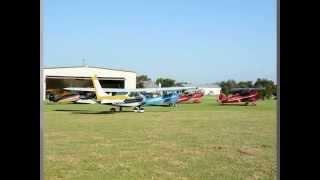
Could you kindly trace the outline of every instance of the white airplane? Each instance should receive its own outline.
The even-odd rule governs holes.
[[[118,95],[112,96],[106,93],[102,88],[99,81],[96,76],[95,74],[92,78],[92,81],[94,86],[94,90],[96,94],[96,98],[98,103],[103,104],[110,105],[119,107],[119,111],[122,111],[122,107],[133,107],[135,108],[135,112],[144,112],[144,109],[142,108],[141,107],[143,103],[143,97],[130,97],[126,95]],[[115,108],[111,108],[112,111],[115,111]]]
[[[96,75],[95,74],[92,78],[92,83],[93,81],[94,88],[86,88],[74,87],[64,88],[65,90],[74,91],[95,92],[96,94],[96,102],[103,104],[119,107],[119,111],[122,111],[122,107],[134,107],[134,111],[137,112],[144,112],[143,106],[146,99],[141,93],[144,92],[152,92],[175,91],[180,91],[188,89],[197,89],[194,87],[179,87],[157,88],[150,88],[130,89],[126,89],[106,88],[102,88],[98,79]],[[113,93],[117,93],[122,95],[115,95],[107,94],[106,92]],[[116,109],[111,107],[111,111],[116,111]]]

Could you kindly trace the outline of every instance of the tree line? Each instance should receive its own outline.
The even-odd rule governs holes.
[[[273,96],[277,96],[277,87],[275,83],[271,80],[258,78],[255,82],[249,81],[242,81],[236,82],[235,80],[231,80],[223,81],[217,83],[221,88],[221,90],[224,94],[229,95],[232,88],[261,88],[260,95],[262,99],[266,99],[265,98],[269,99]],[[165,87],[182,86],[182,84],[181,83],[177,83],[174,79],[167,78],[163,78],[159,77],[161,78],[157,78],[155,82],[159,85],[160,82],[161,86],[161,87]],[[144,82],[152,80],[146,75],[139,75],[141,76],[137,76],[137,83],[136,87],[139,88],[145,88],[144,86]]]
[[[172,87],[178,85],[175,80],[168,78],[157,78],[155,83],[158,85],[161,84],[161,87]],[[136,87],[139,88],[145,88],[144,83],[151,80],[147,75],[139,75],[141,76],[137,76],[136,81]]]
[[[269,99],[273,96],[277,96],[277,87],[275,83],[271,80],[266,79],[262,79],[258,78],[254,83],[251,81],[241,81],[237,82],[233,80],[222,81],[217,84],[221,87],[221,90],[224,94],[229,95],[232,88],[261,88],[260,95],[262,99],[266,99],[265,98]]]

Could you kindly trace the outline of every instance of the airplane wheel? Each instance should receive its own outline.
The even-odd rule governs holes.
[[[115,112],[117,110],[115,108],[111,108],[110,110],[111,112]]]
[[[246,101],[245,106],[248,106],[249,103],[247,102]]]
[[[139,112],[142,113],[144,112],[144,109],[140,109]]]

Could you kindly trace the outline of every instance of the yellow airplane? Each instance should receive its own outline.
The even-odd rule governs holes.
[[[141,106],[143,105],[144,99],[143,97],[129,97],[129,93],[126,95],[114,95],[114,96],[106,94],[101,85],[99,81],[96,76],[95,74],[92,78],[93,86],[94,84],[94,89],[96,94],[97,100],[100,104],[103,104],[115,106],[119,107],[119,110],[122,111],[122,107],[133,107],[135,108],[135,112],[144,112],[144,110]],[[112,111],[115,111],[115,108],[111,108]]]

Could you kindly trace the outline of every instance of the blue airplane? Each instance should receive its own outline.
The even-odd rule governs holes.
[[[179,94],[175,92],[171,93],[169,93],[162,95],[160,95],[155,97],[150,93],[141,93],[144,99],[143,106],[176,106],[176,103],[179,97]]]

